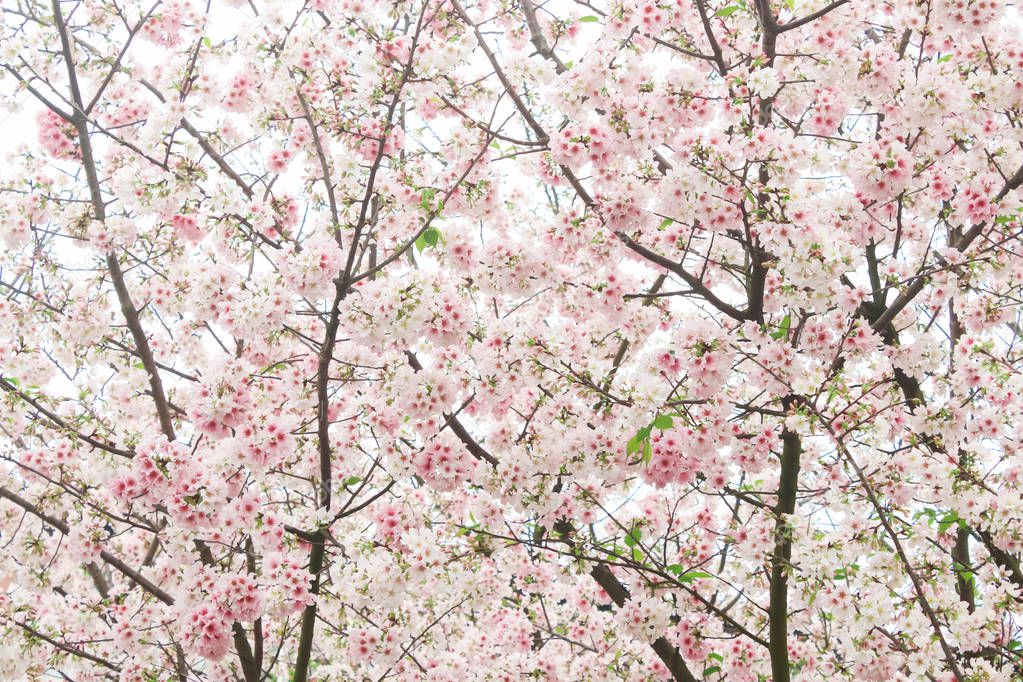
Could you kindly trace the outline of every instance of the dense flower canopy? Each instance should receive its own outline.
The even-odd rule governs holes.
[[[1023,43],[1015,7],[990,0],[386,0],[3,0],[0,92],[24,135],[7,133],[0,199],[0,678],[99,680],[1023,680],[1022,328]]]

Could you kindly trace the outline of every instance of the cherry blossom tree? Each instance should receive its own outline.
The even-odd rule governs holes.
[[[0,192],[0,670],[2,679],[133,680],[986,680],[1023,679],[1023,354],[1023,226],[1023,45],[1016,7],[987,0],[392,0],[3,0],[0,90],[8,109]]]

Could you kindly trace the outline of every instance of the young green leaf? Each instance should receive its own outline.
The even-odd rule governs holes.
[[[782,320],[778,330],[770,334],[771,338],[775,340],[779,340],[784,338],[787,336],[791,323],[791,317],[787,314]]]
[[[960,520],[957,513],[955,511],[951,511],[938,521],[938,530],[939,534],[944,534],[953,524],[958,524]]]
[[[654,427],[660,430],[667,430],[673,428],[673,418],[669,415],[658,415],[653,422]]]
[[[711,574],[700,571],[689,571],[678,576],[678,581],[682,583],[689,583],[701,579],[712,577]]]

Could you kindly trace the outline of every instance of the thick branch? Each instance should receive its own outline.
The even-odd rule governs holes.
[[[677,647],[671,644],[663,635],[651,644],[652,648],[671,673],[674,679],[679,682],[696,682],[696,678],[688,668]],[[605,563],[597,563],[589,574],[609,596],[617,606],[622,607],[630,597],[629,591],[617,578]]]
[[[770,596],[769,613],[770,653],[772,672],[774,682],[787,682],[791,679],[788,650],[788,582],[791,571],[792,529],[789,519],[795,510],[801,450],[800,436],[786,429],[782,435],[783,445],[777,504],[773,507],[776,517],[774,550],[771,559]]]
[[[475,440],[456,416],[449,413],[443,413],[445,422],[464,445],[470,454],[478,460],[485,461],[493,467],[497,466],[498,460]],[[417,372],[422,371],[423,367],[413,352],[405,351],[410,365]]]
[[[134,583],[166,604],[173,605],[174,599],[166,592],[133,569],[117,557],[104,550],[100,552],[100,557],[103,561],[128,578]],[[64,522],[41,511],[37,506],[13,492],[4,487],[0,487],[0,497],[7,499],[65,535],[70,532],[69,526]]]
[[[7,391],[34,408],[38,413],[44,416],[59,429],[91,446],[121,457],[130,458],[134,457],[134,453],[129,450],[122,449],[77,431],[55,413],[44,406],[37,400],[20,390],[6,379],[0,377],[0,389]]]
[[[749,319],[748,314],[721,300],[698,278],[691,274],[680,264],[651,250],[635,241],[623,232],[617,231],[616,235],[627,247],[648,260],[666,269],[682,278],[690,287],[708,303],[721,312],[738,321],[744,321]]]
[[[79,648],[66,644],[54,639],[24,623],[16,620],[12,620],[15,624],[23,629],[33,637],[44,641],[59,650],[79,658],[93,662],[116,672],[120,672],[120,667],[98,656],[89,653]]]
[[[823,8],[806,16],[794,20],[777,26],[777,32],[781,33],[795,29],[805,25],[827,14],[841,6],[848,3],[851,0],[836,0]]]
[[[555,63],[555,69],[558,74],[566,72],[568,68],[561,60],[553,50],[546,39],[536,15],[536,9],[533,4],[532,0],[520,0],[520,5],[523,11],[528,29],[530,34],[530,40],[539,55]]]
[[[384,137],[389,133],[402,92],[410,76],[427,10],[425,6],[419,16],[410,45],[408,61],[405,65],[390,102],[372,165],[369,171],[358,217],[343,270],[335,282],[335,294],[319,355],[316,382],[317,406],[317,435],[320,470],[319,507],[328,511],[331,506],[332,482],[332,450],[329,440],[329,398],[328,393],[329,371],[340,321],[340,305],[350,290],[357,251],[362,234],[370,219],[370,209],[376,189],[376,179],[384,157]],[[326,530],[321,528],[316,531],[316,540],[311,543],[309,570],[313,577],[310,591],[314,600],[303,612],[299,642],[292,682],[307,682],[314,635],[317,609],[315,599],[319,593],[322,572],[324,567]],[[324,181],[331,193],[332,184],[328,167],[323,165]],[[341,229],[334,214],[335,229]],[[309,124],[314,125],[310,116]]]
[[[707,11],[706,4],[706,0],[695,0],[704,30],[710,44],[713,55],[713,61],[720,75],[724,77],[729,69],[724,61],[722,51],[714,33]]]
[[[106,217],[104,201],[102,197],[96,164],[91,145],[85,108],[77,78],[70,37],[60,10],[59,0],[52,0],[54,20],[59,33],[63,55],[66,67],[74,110],[71,121],[78,135],[82,162],[88,185],[95,219],[103,223]],[[124,318],[134,340],[139,356],[148,375],[153,399],[163,433],[170,440],[176,439],[169,408],[160,377],[147,338],[139,320],[138,313],[127,290],[123,275],[114,253],[107,253],[106,261]]]
[[[876,318],[871,326],[875,330],[881,329],[893,320],[904,308],[910,304],[923,289],[926,283],[926,278],[921,274],[905,289],[898,296],[884,312]],[[966,251],[972,243],[983,231],[987,224],[986,222],[981,222],[975,225],[951,246],[961,253]],[[997,203],[1009,193],[1023,185],[1023,165],[1005,183],[1001,189],[993,198],[993,202]]]
[[[545,143],[550,139],[525,103],[512,85],[493,52],[486,42],[482,33],[478,27],[469,17],[464,8],[458,0],[451,0],[452,5],[467,25],[473,30],[479,46],[486,56],[505,90],[526,122],[536,135],[539,140]]]

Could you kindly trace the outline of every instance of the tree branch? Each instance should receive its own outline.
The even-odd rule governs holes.
[[[798,476],[800,468],[801,442],[798,435],[785,429],[782,436],[783,446],[777,503],[773,510],[776,516],[774,535],[774,550],[771,557],[771,571],[769,593],[769,609],[768,613],[770,640],[769,651],[774,682],[788,682],[790,678],[790,667],[788,649],[788,579],[791,572],[792,528],[789,518],[794,514],[798,485]]]
[[[100,554],[100,558],[106,563],[127,577],[134,583],[166,604],[173,605],[175,600],[165,591],[150,581],[117,557],[104,550]],[[39,519],[66,535],[70,532],[69,526],[64,522],[43,512],[35,505],[5,487],[0,487],[0,497],[7,499]]]
[[[679,264],[666,257],[659,254],[636,242],[622,231],[616,231],[616,235],[627,247],[648,260],[666,269],[682,278],[690,287],[708,303],[721,312],[738,321],[744,321],[749,319],[748,313],[740,310],[718,298],[701,280],[688,272]]]
[[[82,162],[88,184],[95,221],[104,222],[106,218],[105,205],[102,197],[96,164],[91,145],[85,109],[77,78],[70,37],[60,10],[59,0],[52,0],[54,19],[59,35],[68,77],[74,111],[70,120],[78,135]],[[159,374],[146,336],[125,284],[124,277],[115,254],[111,252],[106,255],[106,262],[120,305],[123,316],[135,342],[138,354],[148,375],[153,399],[162,431],[171,442],[176,439],[170,411]]]

